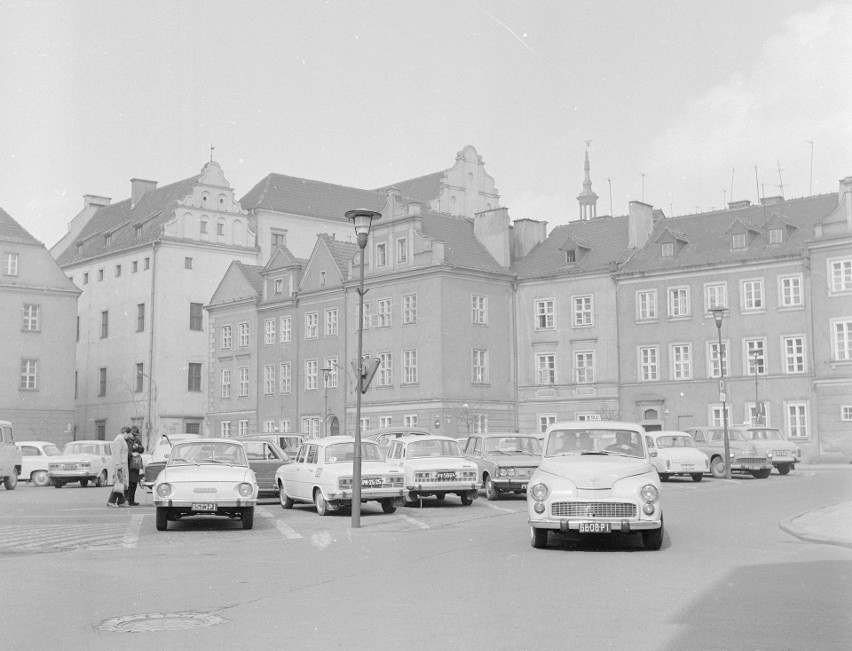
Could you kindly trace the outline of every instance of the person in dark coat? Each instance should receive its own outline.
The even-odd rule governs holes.
[[[142,475],[143,469],[143,465],[141,455],[145,449],[141,442],[141,437],[138,427],[134,426],[130,430],[130,436],[127,440],[128,450],[128,458],[129,478],[125,497],[129,506],[137,506],[138,504],[135,499],[135,495],[138,483]]]

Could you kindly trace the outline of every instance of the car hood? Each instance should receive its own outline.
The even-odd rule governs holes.
[[[565,478],[574,483],[578,489],[610,489],[619,480],[651,472],[651,466],[648,460],[609,455],[562,455],[564,456],[545,458],[540,464],[539,471],[548,473]]]
[[[195,465],[167,466],[158,477],[158,482],[168,482],[175,483],[197,481],[220,482],[254,481],[253,472],[245,466],[232,466],[216,464],[201,464]]]
[[[542,459],[541,455],[519,454],[511,454],[497,452],[483,454],[483,458],[493,462],[498,466],[538,466]]]

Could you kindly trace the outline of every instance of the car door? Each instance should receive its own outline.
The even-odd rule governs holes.
[[[292,499],[304,499],[304,485],[305,461],[307,454],[308,445],[303,444],[300,447],[293,463],[288,465],[284,471],[285,486],[286,494]]]
[[[260,491],[275,491],[275,474],[279,466],[283,464],[284,460],[274,448],[266,441],[244,442],[250,466],[255,473],[258,485]]]

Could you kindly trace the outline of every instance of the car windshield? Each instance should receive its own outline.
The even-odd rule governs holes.
[[[545,457],[565,455],[617,455],[640,458],[645,458],[644,441],[640,432],[632,430],[616,429],[572,429],[552,429],[547,436]]]
[[[520,454],[541,455],[541,445],[537,437],[531,436],[508,436],[504,437],[496,437],[484,439],[483,446],[485,453]]]
[[[344,443],[334,444],[327,447],[325,453],[325,463],[329,464],[349,462],[353,461],[354,451],[354,442],[349,443]],[[378,445],[372,442],[361,441],[361,455],[362,461],[384,461],[384,457]]]
[[[103,453],[99,449],[97,444],[93,443],[71,442],[64,447],[62,454],[70,455],[79,454],[90,454],[95,455]]]
[[[749,429],[744,431],[746,436],[749,440],[758,440],[781,441],[785,440],[780,431],[773,429]]]
[[[407,458],[411,459],[415,458],[434,457],[462,457],[461,451],[457,441],[445,440],[434,440],[415,441],[409,444],[407,448]]]
[[[242,445],[234,443],[218,442],[187,442],[176,444],[172,449],[167,462],[169,466],[182,465],[218,464],[243,466],[247,465],[246,457]]]
[[[61,451],[54,445],[50,444],[43,447],[43,451],[46,456],[56,456],[61,454]]]
[[[657,447],[662,448],[689,447],[696,447],[693,440],[690,436],[676,435],[669,435],[665,436],[660,436],[655,439]]]
[[[746,441],[745,435],[741,430],[733,429],[728,429],[728,435],[729,441]],[[724,429],[714,430],[711,435],[711,441],[724,441]]]

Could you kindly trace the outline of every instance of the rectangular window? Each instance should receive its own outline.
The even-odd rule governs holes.
[[[231,421],[222,421],[220,424],[220,434],[222,438],[231,438]]]
[[[281,317],[279,323],[280,328],[279,339],[280,343],[290,343],[291,339],[291,319],[290,315],[285,317]]]
[[[804,337],[800,336],[783,337],[783,347],[785,363],[785,372],[789,374],[800,373],[805,373]]]
[[[745,347],[745,374],[750,376],[759,375],[766,375],[765,341],[762,339],[747,339],[744,341]]]
[[[408,427],[418,427],[418,418],[417,414],[407,414],[403,416],[403,426]]]
[[[18,276],[18,253],[10,253],[8,252],[3,254],[3,274],[9,276]]]
[[[852,360],[852,320],[836,320],[831,323],[833,351],[834,355],[833,359],[839,361],[847,361]]]
[[[83,284],[88,284],[89,280],[89,276],[88,272],[87,272],[83,274]]]
[[[592,295],[586,296],[577,296],[573,297],[573,321],[574,327],[587,327],[593,325],[593,308]]]
[[[248,347],[250,342],[250,337],[249,322],[242,322],[238,324],[239,338],[239,347],[242,348]]]
[[[144,363],[136,363],[135,386],[135,392],[139,393],[143,392],[144,388]]]
[[[230,350],[232,345],[232,325],[223,325],[220,330],[221,334],[221,348],[224,350]]]
[[[312,360],[306,360],[305,365],[305,390],[317,390],[318,386],[318,360],[314,359]]]
[[[742,282],[742,309],[746,311],[751,310],[760,310],[764,308],[763,293],[763,280],[746,280]]]
[[[377,386],[392,386],[393,375],[392,354],[389,352],[379,352],[378,356],[380,363],[377,373]]]
[[[188,363],[188,379],[187,390],[193,392],[201,392],[202,363]]]
[[[574,366],[575,382],[578,384],[593,384],[595,381],[595,358],[594,351],[576,351],[574,354]]]
[[[728,420],[728,424],[731,425],[730,413],[726,405],[717,403],[709,405],[709,420],[708,422],[711,427],[723,427],[725,415],[726,410],[727,412]]]
[[[830,261],[830,285],[832,293],[839,293],[852,291],[852,259],[846,259],[842,260],[836,260]]]
[[[185,269],[192,269],[193,267],[193,258],[191,257],[185,257]]]
[[[396,239],[396,262],[400,264],[404,264],[408,262],[408,239],[405,237],[401,237]]]
[[[22,308],[22,329],[25,331],[39,331],[39,305],[29,304],[24,304]]]
[[[769,244],[778,244],[782,243],[783,233],[781,229],[769,229]]]
[[[274,345],[275,341],[275,319],[274,318],[270,319],[266,319],[264,326],[264,341],[265,345]]]
[[[109,323],[109,315],[108,311],[101,311],[101,331],[100,336],[102,339],[108,337]]]
[[[288,362],[279,364],[279,394],[291,394],[291,364]]]
[[[224,234],[224,223],[220,221],[218,222],[217,223],[217,235],[219,236],[223,236]]]
[[[720,355],[719,343],[715,342],[708,343],[708,373],[710,378],[721,378],[723,369],[722,365],[724,365],[724,371],[726,376],[729,371],[727,349],[728,349],[727,342],[722,342],[721,353],[721,358]]]
[[[636,316],[638,320],[652,320],[657,318],[657,309],[656,304],[657,294],[656,290],[646,290],[637,292],[637,300],[636,304],[637,310]]]
[[[338,372],[338,364],[337,357],[333,357],[324,359],[323,375],[324,373],[324,386],[328,388],[337,388],[339,379]]]
[[[672,375],[672,380],[688,380],[692,379],[692,371],[691,348],[691,344],[673,344],[671,347]]]
[[[371,326],[371,304],[368,302],[364,302],[363,305],[362,321],[362,325],[363,329],[369,329]]]
[[[286,232],[277,231],[272,231],[271,235],[272,245],[273,248],[286,248]]]
[[[208,232],[208,223],[205,219],[200,222],[200,233],[203,234],[207,234]]]
[[[221,398],[231,398],[231,369],[221,369]]]
[[[737,233],[732,236],[732,249],[739,250],[747,248],[747,239],[745,233]]]
[[[807,438],[809,435],[807,405],[805,402],[786,402],[787,430],[790,439],[796,439]]]
[[[132,273],[137,273],[138,271],[138,261],[134,260],[133,262],[132,260]]]
[[[302,417],[302,431],[310,438],[314,438],[318,436],[320,432],[320,425],[321,419],[318,417]],[[315,446],[311,446],[312,450],[316,455],[316,450]],[[369,422],[369,418],[365,419]]]
[[[144,270],[149,270],[150,266],[150,257],[145,257],[144,260]]]
[[[264,365],[264,395],[274,395],[276,385],[275,370],[274,365]]]
[[[803,306],[802,278],[801,274],[794,276],[779,277],[779,303],[781,307],[799,307]]]
[[[403,325],[415,324],[417,321],[417,294],[408,294],[402,296],[402,321]]]
[[[536,326],[535,330],[552,329],[555,327],[554,304],[554,300],[550,299],[540,300],[535,302]]]
[[[418,383],[418,374],[417,353],[416,349],[402,350],[402,371],[403,375],[402,380],[402,384],[409,385]]]
[[[338,308],[327,308],[324,313],[325,323],[325,336],[338,336],[339,327]]]
[[[98,275],[98,281],[100,282],[104,280],[104,271],[103,269],[99,269],[97,273]]]
[[[475,434],[482,434],[487,433],[488,429],[488,421],[487,414],[481,413],[477,413],[472,415],[472,432]]]
[[[665,242],[661,244],[661,257],[674,257],[674,242]]]
[[[115,267],[115,275],[116,277],[120,277],[122,272],[122,266],[119,264],[118,263]]]
[[[19,388],[23,390],[37,390],[38,386],[38,360],[34,359],[21,359],[21,367]]]
[[[713,283],[705,285],[705,312],[708,312],[715,308],[727,308],[728,303],[727,296],[727,285],[724,283]]]
[[[243,419],[238,421],[238,435],[242,437],[248,435],[248,420]]]
[[[136,332],[143,332],[145,328],[145,305],[145,303],[137,304],[137,317]]]
[[[537,383],[543,385],[551,385],[556,383],[556,359],[555,354],[549,353],[536,354],[536,373]]]
[[[386,243],[382,242],[376,244],[376,268],[385,267],[387,264],[387,247]]]
[[[392,325],[391,320],[391,309],[392,311],[391,298],[377,299],[377,327],[389,327]]]
[[[471,307],[472,323],[475,325],[487,325],[487,296],[473,295],[471,298]]]
[[[99,370],[98,396],[102,397],[106,395],[107,369],[102,366]]]
[[[676,318],[689,316],[690,312],[689,307],[689,298],[688,287],[679,287],[668,289],[668,311],[669,317]]]
[[[291,421],[288,419],[284,419],[280,421],[279,428],[279,432],[291,432]],[[296,450],[292,453],[295,454]]]
[[[284,287],[284,281],[282,278],[278,278],[273,281],[273,288],[274,294],[282,294]]]
[[[538,433],[545,433],[548,427],[556,422],[556,414],[542,414],[537,416],[538,426]]]
[[[273,420],[265,420],[263,426],[263,431],[267,433],[270,433],[275,431],[275,424]]]
[[[392,427],[392,416],[379,416],[378,422],[380,427]]]
[[[314,339],[318,338],[318,312],[313,311],[305,313],[305,339]]]
[[[249,394],[249,367],[239,367],[239,397],[247,397]]]
[[[852,405],[841,405],[841,421],[846,422],[852,421]]]
[[[488,379],[487,350],[481,349],[474,349],[472,352],[472,384],[488,384]]]
[[[190,330],[199,331],[203,330],[203,308],[201,303],[190,303],[190,309],[189,326]]]
[[[641,381],[656,381],[659,379],[658,364],[658,348],[655,346],[639,347],[639,377]]]

